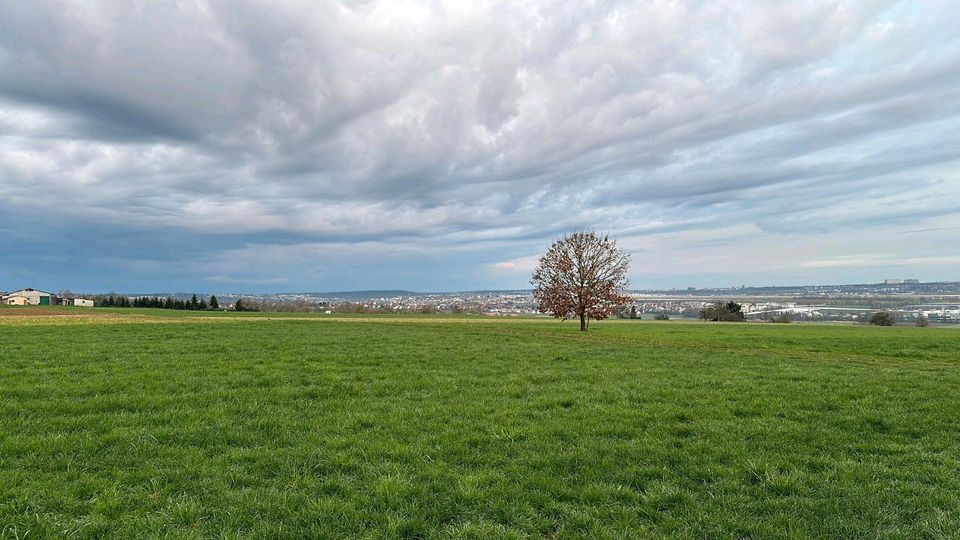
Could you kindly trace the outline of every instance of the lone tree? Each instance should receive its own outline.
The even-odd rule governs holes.
[[[893,326],[895,321],[893,315],[888,311],[881,311],[873,314],[869,320],[870,324],[878,326]]]
[[[601,237],[593,232],[577,232],[558,239],[540,259],[530,283],[534,286],[533,294],[540,312],[549,313],[562,320],[579,317],[581,331],[587,331],[588,319],[601,320],[619,312],[631,300],[625,293],[628,283],[626,275],[629,268],[629,257],[616,247],[616,242],[606,236]]]

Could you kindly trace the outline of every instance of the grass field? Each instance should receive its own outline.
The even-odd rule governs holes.
[[[356,538],[622,538],[626,537],[731,538],[957,538],[960,532],[960,330],[797,325],[604,322],[583,336],[571,325],[542,320],[302,317],[202,317],[154,310],[0,310],[0,538]]]

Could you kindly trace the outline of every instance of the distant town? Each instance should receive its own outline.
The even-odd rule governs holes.
[[[835,321],[862,322],[878,310],[889,311],[898,322],[909,323],[925,316],[932,324],[960,324],[960,282],[924,282],[914,279],[891,278],[874,284],[705,288],[630,291],[633,303],[623,315],[644,318],[696,319],[703,308],[719,301],[740,303],[747,320],[760,321],[782,319],[785,315],[794,321]],[[537,307],[529,290],[502,290],[424,293],[398,290],[372,291],[238,294],[228,292],[199,294],[185,293],[84,294],[62,291],[56,293],[27,288],[0,295],[0,303],[7,305],[65,305],[81,307],[120,306],[173,307],[177,309],[199,309],[318,312],[323,313],[455,313],[502,316],[527,316],[537,314]],[[220,299],[215,308],[210,306],[209,297]]]

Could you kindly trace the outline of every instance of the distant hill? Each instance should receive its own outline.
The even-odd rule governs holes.
[[[360,291],[346,291],[324,292],[311,292],[302,294],[320,298],[364,299],[373,298],[404,296],[415,296],[425,294],[404,290],[364,290]]]
[[[354,300],[361,299],[406,296],[427,296],[476,294],[528,294],[532,291],[528,290],[489,290],[455,291],[419,292],[404,290],[377,290],[355,291],[321,292],[298,293],[300,294],[307,295],[318,298],[331,298],[350,299]]]
[[[192,293],[188,292],[164,293],[111,293],[115,294],[124,294],[130,296],[150,296],[184,298],[189,298],[194,294],[206,297],[212,294],[226,298],[244,297],[257,298],[301,296],[323,299],[332,299],[357,300],[406,296],[442,296],[465,295],[516,294],[531,294],[531,289],[523,289],[517,290],[509,289],[506,290],[439,291],[423,292],[404,290],[366,290],[344,291],[310,292],[285,292],[275,293],[271,292],[261,293],[205,292]]]

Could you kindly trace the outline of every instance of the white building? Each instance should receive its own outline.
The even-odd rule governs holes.
[[[93,307],[94,305],[93,300],[86,299],[80,298],[76,298],[72,299],[63,299],[63,305],[70,305],[80,307]]]
[[[20,296],[4,296],[0,304],[5,305],[27,305],[27,298]]]
[[[9,293],[9,294],[0,297],[0,303],[7,305],[51,305],[51,293],[28,288]],[[25,303],[19,303],[19,300],[11,300],[15,298],[21,298],[25,299]]]

